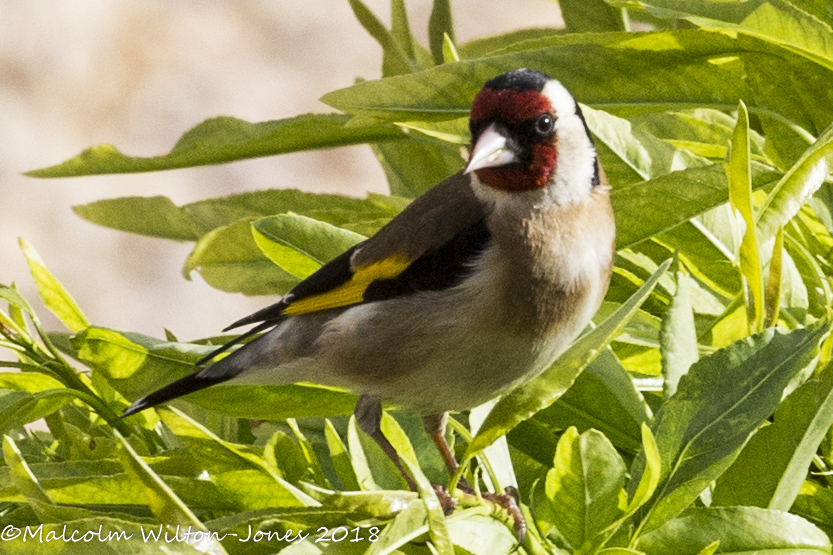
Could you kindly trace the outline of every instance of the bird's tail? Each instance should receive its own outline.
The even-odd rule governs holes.
[[[253,362],[253,356],[260,351],[256,344],[263,341],[266,336],[262,336],[247,344],[245,349],[239,349],[228,356],[206,367],[202,368],[151,393],[137,400],[124,410],[120,418],[128,417],[141,411],[205,388],[231,380],[252,366]],[[202,360],[208,360],[214,357],[213,353]],[[222,346],[219,350],[226,350]]]

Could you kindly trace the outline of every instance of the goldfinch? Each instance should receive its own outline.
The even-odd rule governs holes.
[[[574,98],[557,80],[537,71],[522,68],[490,79],[474,98],[470,120],[472,147],[466,168],[420,196],[375,235],[336,257],[294,288],[278,302],[227,327],[258,324],[240,338],[214,351],[206,361],[253,334],[266,332],[220,360],[134,402],[123,412],[123,417],[219,383],[276,385],[305,381],[346,388],[360,395],[354,412],[359,425],[390,455],[412,489],[417,487],[380,429],[381,402],[419,411],[450,472],[458,465],[443,436],[448,411],[469,410],[539,375],[576,338],[599,308],[610,281],[614,249],[615,228],[606,179],[599,163],[589,129]]]

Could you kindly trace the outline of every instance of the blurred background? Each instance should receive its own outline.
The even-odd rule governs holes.
[[[17,239],[23,236],[34,245],[50,270],[64,283],[93,323],[163,337],[165,326],[184,341],[214,335],[227,324],[271,302],[273,298],[251,298],[212,290],[195,274],[189,282],[179,272],[192,245],[137,236],[95,226],[76,216],[70,207],[107,197],[166,195],[178,204],[250,190],[288,188],[362,196],[368,191],[387,192],[384,175],[367,146],[265,158],[224,165],[155,173],[49,180],[26,178],[20,173],[62,162],[94,144],[111,143],[130,156],[152,156],[168,152],[182,133],[210,116],[231,115],[254,122],[333,110],[317,101],[326,92],[351,85],[356,77],[374,79],[380,76],[381,50],[356,21],[346,0],[249,0],[245,1],[75,0],[71,2],[0,0],[0,279],[0,283],[16,282],[53,332],[63,328],[40,304]],[[458,42],[528,27],[561,26],[557,2],[545,0],[458,1],[452,5]],[[425,44],[431,1],[407,2],[414,34]],[[364,0],[386,24],[390,19],[389,0]]]

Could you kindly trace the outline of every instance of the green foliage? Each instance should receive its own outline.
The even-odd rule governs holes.
[[[223,291],[281,295],[328,260],[375,232],[416,196],[462,167],[470,101],[483,82],[503,71],[529,66],[557,77],[579,98],[610,183],[618,230],[616,268],[604,305],[589,330],[543,375],[489,406],[453,418],[449,436],[463,464],[458,475],[481,492],[516,485],[529,531],[519,547],[508,514],[492,502],[453,488],[458,509],[445,518],[430,483],[447,479],[435,448],[411,413],[385,414],[381,425],[420,486],[410,493],[382,451],[360,431],[350,413],[356,398],[346,391],[305,383],[288,386],[208,388],[154,411],[117,419],[130,401],[193,370],[195,362],[229,337],[186,343],[104,328],[91,322],[29,243],[20,241],[40,296],[70,334],[49,334],[14,286],[0,286],[0,345],[17,359],[0,363],[0,417],[4,462],[0,467],[0,552],[87,553],[91,545],[55,538],[96,531],[94,552],[281,554],[575,553],[592,554],[830,553],[833,534],[833,372],[830,368],[833,230],[833,29],[833,16],[824,1],[626,0],[560,1],[567,29],[532,28],[456,45],[450,2],[435,0],[425,43],[413,36],[403,0],[392,0],[390,29],[359,0],[349,0],[360,23],[382,47],[381,79],[357,83],[323,97],[339,114],[315,114],[253,124],[227,117],[211,119],[186,132],[169,154],[148,158],[129,157],[110,145],[96,146],[61,164],[28,173],[37,178],[163,170],[351,144],[369,143],[386,174],[392,196],[372,195],[362,199],[269,189],[177,206],[165,197],[109,199],[74,208],[82,218],[114,229],[194,244],[183,268]],[[23,427],[45,418],[46,433]],[[633,34],[634,23],[653,30]]]

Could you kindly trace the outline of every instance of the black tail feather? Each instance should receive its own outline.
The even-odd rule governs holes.
[[[228,380],[233,376],[216,377],[202,376],[200,370],[173,382],[172,383],[137,400],[124,410],[119,418],[122,419],[147,409],[188,394]]]
[[[275,326],[277,323],[273,321],[268,322],[263,322],[214,350],[207,355],[196,362],[194,366],[200,366],[214,359],[222,353],[227,351],[232,347],[241,343],[256,334]]]
[[[221,360],[181,378],[133,402],[122,414],[119,418],[124,418],[144,410],[188,394],[233,379],[251,366],[251,355],[258,352],[255,344],[267,336],[261,335],[247,345]],[[273,325],[272,323],[263,323],[214,351],[197,364],[211,359],[231,346]],[[253,351],[246,348],[252,346]]]

